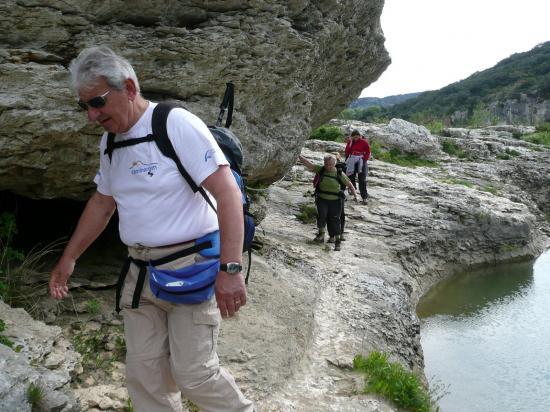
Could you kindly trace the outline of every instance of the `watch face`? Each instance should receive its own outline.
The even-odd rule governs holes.
[[[237,273],[241,271],[241,269],[240,264],[236,263],[228,263],[227,266],[227,272],[230,273]]]

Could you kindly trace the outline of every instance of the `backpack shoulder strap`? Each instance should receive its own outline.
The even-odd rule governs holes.
[[[324,175],[325,172],[325,168],[326,167],[322,166],[319,172],[319,182],[320,182]]]
[[[154,109],[152,117],[152,129],[155,142],[164,156],[168,157],[174,161],[180,173],[195,193],[199,191],[203,197],[214,211],[217,212],[215,207],[203,188],[197,185],[182,164],[168,136],[167,129],[167,120],[169,112],[175,107],[166,103],[159,103]]]
[[[116,134],[112,133],[108,133],[107,139],[106,150],[105,148],[104,154],[107,154],[109,158],[109,161],[112,161],[112,155],[114,148],[114,141]]]
[[[320,193],[320,185],[324,175],[325,169],[323,165],[317,174],[318,176],[318,178],[317,183],[315,187],[315,191],[314,194],[317,195]]]
[[[150,134],[144,137],[136,138],[129,139],[116,142],[114,140],[117,135],[113,133],[109,133],[107,137],[107,143],[106,148],[103,153],[109,155],[109,160],[112,161],[112,154],[115,149],[136,145],[145,142],[149,142],[154,140],[154,136]]]

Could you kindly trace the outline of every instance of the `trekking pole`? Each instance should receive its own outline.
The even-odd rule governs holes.
[[[229,128],[232,122],[232,116],[234,100],[234,86],[232,81],[226,82],[226,88],[224,96],[222,102],[220,106],[220,111],[216,123],[216,127],[221,127],[221,126],[226,109],[228,111],[225,127]]]

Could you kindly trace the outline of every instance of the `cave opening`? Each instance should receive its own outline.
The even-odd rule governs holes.
[[[41,247],[56,241],[62,242],[63,247],[75,229],[79,218],[86,205],[85,201],[66,199],[33,199],[7,191],[0,191],[0,214],[14,215],[16,231],[9,246],[17,250],[27,252],[36,247]],[[105,230],[89,249],[96,249],[100,246],[105,247],[110,247],[114,244],[121,243],[118,236],[118,220],[116,212]],[[5,237],[5,233],[0,233],[0,236]]]

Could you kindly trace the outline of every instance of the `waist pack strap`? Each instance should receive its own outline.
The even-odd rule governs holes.
[[[123,285],[132,260],[133,259],[129,256],[128,256],[123,265],[120,273],[118,279],[116,287],[116,298],[115,309],[117,313],[118,314],[121,310],[120,306],[120,302],[122,290]]]
[[[248,248],[248,264],[247,273],[245,279],[245,284],[248,285],[248,281],[250,273],[251,266],[252,252],[251,248],[252,247]]]
[[[151,264],[154,266],[162,265],[171,262],[175,260],[201,251],[212,247],[212,242],[209,240],[196,245],[190,247],[174,253],[155,260],[151,260]]]
[[[132,300],[131,309],[135,309],[139,307],[139,303],[147,271],[147,263],[143,261],[132,259],[133,262],[136,263],[139,268],[139,272]]]
[[[120,302],[123,285],[131,263],[140,268],[132,300],[132,309],[135,309],[139,307],[139,302],[145,281],[145,279],[149,262],[133,258],[129,255],[123,266],[117,283],[116,292],[116,310],[118,314],[121,310],[120,306]],[[201,251],[202,250],[212,247],[212,241],[206,241],[174,253],[152,261],[150,263],[154,266],[166,264],[175,260]]]

